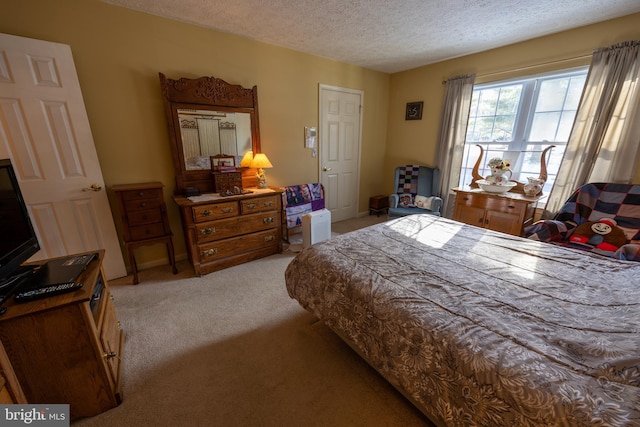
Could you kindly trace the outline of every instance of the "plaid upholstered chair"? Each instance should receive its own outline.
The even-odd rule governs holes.
[[[537,240],[585,250],[620,259],[640,261],[640,184],[590,183],[578,188],[565,203],[552,219],[539,221],[524,229],[524,235],[530,239]],[[618,227],[622,229],[627,239],[627,243],[614,252],[602,250],[588,245],[571,242],[570,237],[577,227],[586,222],[598,221],[603,219],[614,219]]]
[[[430,214],[440,216],[440,210],[443,204],[442,199],[437,194],[439,185],[440,173],[438,169],[424,166],[415,165],[399,166],[395,169],[394,182],[394,186],[395,192],[389,196],[389,201],[388,218],[392,219],[414,214]]]

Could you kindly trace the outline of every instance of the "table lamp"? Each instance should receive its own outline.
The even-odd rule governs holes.
[[[258,181],[258,188],[264,189],[268,188],[267,185],[267,180],[264,171],[265,168],[271,168],[273,167],[266,155],[263,153],[259,153],[254,156],[252,161],[249,167],[258,169],[256,176]]]
[[[251,163],[253,160],[253,151],[249,150],[244,155],[240,163],[240,167],[251,167]]]

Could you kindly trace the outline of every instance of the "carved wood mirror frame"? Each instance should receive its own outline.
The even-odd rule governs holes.
[[[175,80],[167,78],[163,73],[159,73],[165,113],[168,125],[169,139],[174,166],[176,187],[175,194],[184,194],[186,187],[197,187],[201,193],[210,193],[214,192],[213,182],[210,169],[201,169],[193,170],[187,168],[187,159],[185,159],[182,135],[178,114],[178,110],[188,109],[240,113],[249,113],[251,120],[251,146],[254,154],[260,152],[260,138],[257,93],[257,85],[250,89],[237,85],[233,85],[214,77],[202,77],[194,79],[182,78]],[[251,179],[256,179],[249,170],[243,170],[243,185],[251,186]]]

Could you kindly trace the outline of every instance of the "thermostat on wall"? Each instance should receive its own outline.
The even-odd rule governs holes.
[[[305,148],[315,148],[316,146],[316,127],[305,127]]]

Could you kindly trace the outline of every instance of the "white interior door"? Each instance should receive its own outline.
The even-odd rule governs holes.
[[[105,249],[104,269],[107,279],[125,276],[126,270],[112,217],[101,171],[70,47],[66,45],[5,34],[0,34],[0,137],[3,143],[0,147],[0,156],[11,159],[19,179],[22,192],[28,207],[42,249],[31,259],[36,260],[98,249]]]
[[[320,133],[319,137],[320,153],[320,180],[325,190],[325,205],[332,213],[332,222],[353,218],[357,216],[359,183],[359,166],[361,139],[361,111],[363,92],[359,91],[324,85],[320,85]]]

